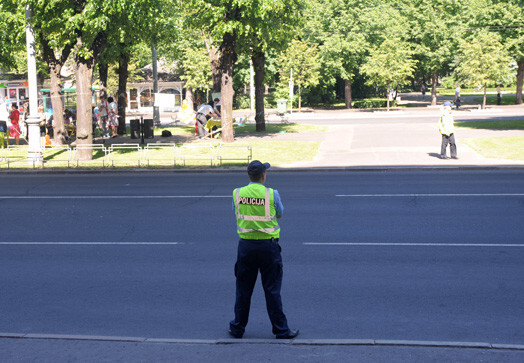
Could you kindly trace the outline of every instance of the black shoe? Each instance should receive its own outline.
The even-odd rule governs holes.
[[[456,156],[452,156],[451,159],[460,159]]]
[[[276,336],[276,339],[292,339],[299,335],[299,331],[298,329],[296,330],[290,330],[284,335],[280,336]]]
[[[233,333],[231,329],[229,329],[228,332],[230,336],[236,339],[240,339],[244,336],[243,335],[242,333]]]

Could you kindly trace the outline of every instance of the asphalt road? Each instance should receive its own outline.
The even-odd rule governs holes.
[[[268,174],[268,185],[280,190],[285,208],[281,235],[284,264],[283,302],[291,327],[300,329],[302,339],[386,339],[524,344],[524,279],[524,170],[489,171],[452,171],[408,172],[275,172]],[[234,266],[237,240],[230,195],[233,188],[247,183],[244,173],[175,173],[167,174],[5,175],[0,179],[2,220],[0,239],[0,331],[15,333],[67,334],[192,339],[225,339],[234,301]],[[246,338],[271,338],[271,332],[260,285],[256,286]]]
[[[402,111],[378,112],[365,111],[343,112],[345,111],[334,112],[296,113],[289,117],[293,122],[297,122],[309,124],[331,125],[350,124],[354,125],[361,124],[369,125],[380,124],[408,124],[412,123],[421,124],[435,124],[440,116],[440,109],[407,109]],[[523,114],[521,109],[502,109],[478,110],[453,110],[453,114],[455,122],[466,121],[511,121],[523,119]]]

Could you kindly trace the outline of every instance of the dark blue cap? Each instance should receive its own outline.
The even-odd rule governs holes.
[[[254,176],[259,175],[263,173],[268,169],[270,168],[270,164],[268,163],[263,163],[258,160],[254,160],[248,165],[247,169],[248,175]]]

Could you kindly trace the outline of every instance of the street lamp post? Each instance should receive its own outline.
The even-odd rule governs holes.
[[[38,114],[38,102],[37,79],[37,73],[35,47],[35,41],[34,32],[30,24],[30,21],[33,14],[32,8],[30,5],[26,5],[26,39],[27,55],[28,75],[29,97],[29,116],[26,121],[28,128],[29,147],[28,150],[28,162],[33,164],[42,162],[43,160],[40,137],[40,120]]]

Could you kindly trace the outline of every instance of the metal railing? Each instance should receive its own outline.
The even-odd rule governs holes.
[[[139,144],[114,144],[108,147],[101,144],[82,144],[74,146],[65,145],[59,146],[46,146],[42,151],[43,160],[39,162],[33,162],[33,168],[39,167],[44,168],[49,165],[63,163],[67,168],[84,166],[97,166],[101,163],[103,169],[107,165],[113,167],[119,163],[128,165],[131,161],[135,162],[137,167],[145,166],[149,167],[153,164],[157,166],[193,166],[222,166],[227,162],[248,164],[252,159],[252,147],[247,144],[223,144],[199,143],[178,145],[171,143],[150,143],[143,147]],[[6,167],[10,168],[16,163],[27,162],[27,155],[28,145],[10,145],[4,149],[0,149],[0,168]],[[93,154],[93,160],[82,160],[80,153],[84,150],[91,150]]]

